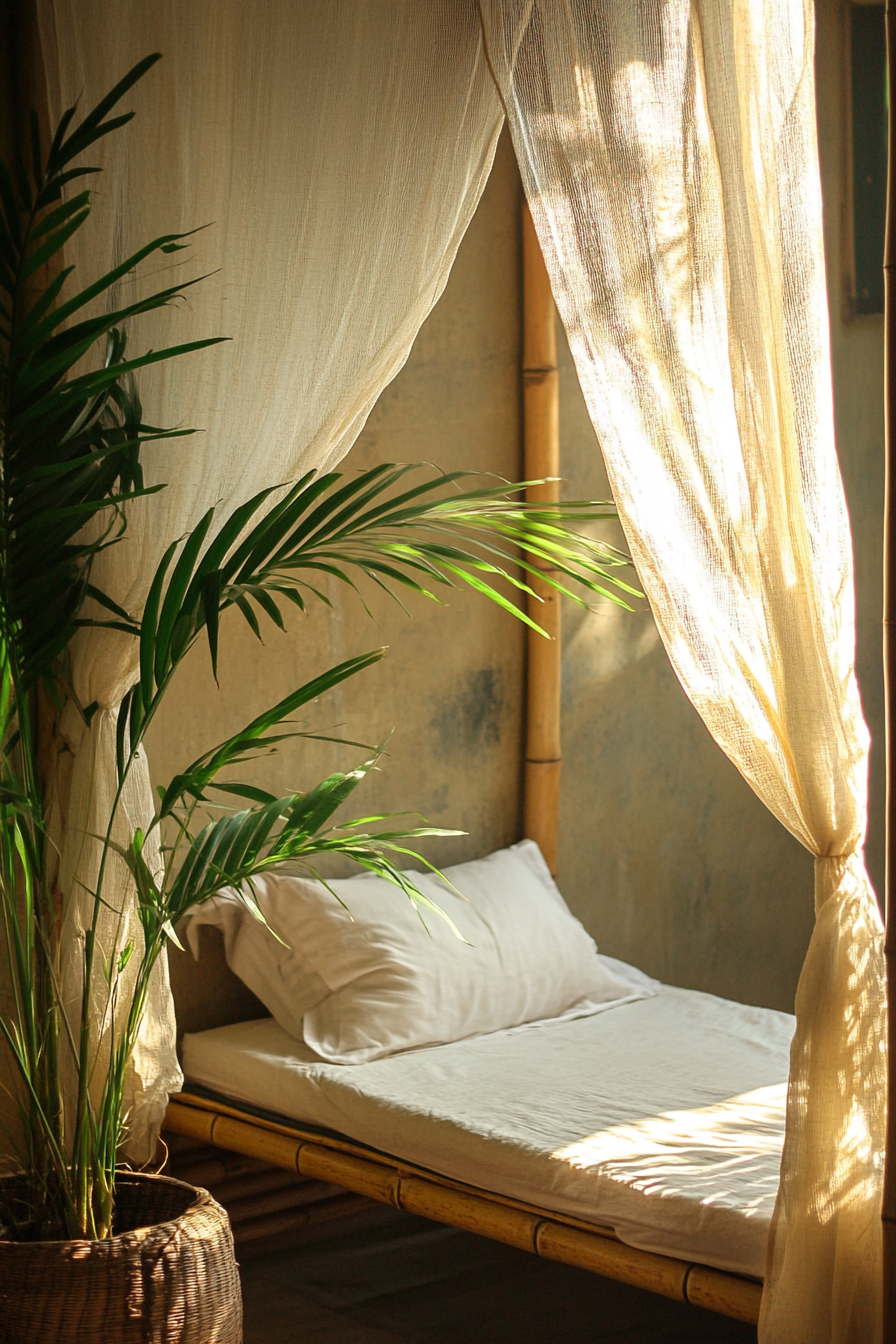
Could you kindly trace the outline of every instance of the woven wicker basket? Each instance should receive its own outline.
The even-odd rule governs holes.
[[[0,1242],[0,1344],[242,1344],[242,1311],[239,1281],[227,1213],[207,1192],[166,1177],[122,1173],[116,1183],[116,1218],[122,1232],[106,1241]]]

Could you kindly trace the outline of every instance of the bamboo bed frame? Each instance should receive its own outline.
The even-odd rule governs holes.
[[[469,1186],[379,1152],[341,1136],[324,1134],[289,1121],[278,1122],[248,1114],[229,1104],[184,1091],[169,1103],[164,1129],[207,1144],[251,1157],[311,1179],[336,1185],[380,1203],[440,1222],[676,1300],[700,1306],[745,1322],[757,1321],[762,1289],[759,1282],[702,1265],[633,1248],[619,1241],[612,1229]]]

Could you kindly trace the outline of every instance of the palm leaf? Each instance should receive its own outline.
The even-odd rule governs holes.
[[[298,709],[321,696],[342,682],[381,660],[386,650],[379,648],[339,664],[302,686],[246,725],[238,732],[200,757],[173,779],[163,791],[157,820],[161,820],[170,814],[184,796],[203,800],[205,790],[222,769],[251,760],[254,755],[289,737],[303,735],[298,733],[279,734],[273,737],[270,730],[283,722]]]
[[[627,608],[625,594],[640,595],[615,572],[630,562],[618,551],[575,530],[584,523],[615,516],[611,505],[586,502],[532,505],[514,497],[527,483],[462,492],[457,487],[463,472],[419,481],[396,496],[390,493],[412,468],[384,464],[344,481],[340,473],[306,474],[270,509],[262,511],[274,492],[269,487],[235,509],[213,533],[215,510],[210,510],[183,543],[169,578],[175,547],[170,547],[156,572],[142,620],[140,638],[140,682],[127,701],[127,733],[132,752],[139,744],[177,666],[205,629],[214,671],[217,667],[218,614],[232,605],[239,609],[256,637],[261,638],[257,610],[284,626],[278,602],[301,588],[316,592],[305,576],[322,572],[355,589],[352,569],[378,583],[387,578],[423,595],[432,596],[419,577],[447,587],[465,584],[542,634],[540,626],[497,585],[532,595],[532,587],[513,572],[518,566],[584,605],[591,596],[605,596]]]
[[[386,818],[368,818],[328,828],[335,813],[344,804],[379,759],[379,751],[352,772],[332,774],[307,793],[289,794],[279,798],[263,794],[255,806],[207,823],[190,841],[180,864],[162,892],[141,873],[143,834],[135,838],[131,854],[120,848],[137,880],[146,935],[157,936],[160,929],[170,928],[186,914],[225,888],[232,888],[257,919],[265,920],[252,891],[252,879],[283,863],[306,864],[320,854],[342,854],[398,887],[420,909],[444,918],[457,936],[461,936],[446,912],[416,887],[411,877],[397,869],[390,855],[408,856],[432,868],[431,864],[397,841],[429,836],[457,835],[461,833],[427,826],[373,833],[359,831],[359,826]]]
[[[184,431],[166,431],[144,424],[137,395],[129,385],[134,373],[152,364],[217,343],[205,339],[129,357],[121,325],[175,300],[192,281],[159,289],[128,305],[105,304],[101,314],[74,320],[149,257],[183,247],[188,234],[169,234],[155,239],[71,297],[62,298],[73,268],[57,269],[34,297],[33,278],[49,267],[89,217],[91,193],[81,187],[67,200],[62,197],[68,184],[98,169],[73,166],[75,159],[99,139],[129,120],[133,113],[111,116],[121,99],[158,59],[155,55],[139,63],[79,122],[73,107],[63,117],[45,158],[35,118],[31,118],[31,164],[0,165],[0,285],[7,345],[0,400],[0,603],[22,632],[19,666],[26,687],[51,676],[53,666],[79,626],[93,556],[121,536],[122,504],[145,492],[138,456],[143,445]],[[72,371],[103,344],[106,356],[86,372]],[[85,524],[105,512],[109,517],[87,541]]]

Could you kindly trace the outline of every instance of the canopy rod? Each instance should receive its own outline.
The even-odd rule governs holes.
[[[560,769],[561,763],[560,708],[561,670],[561,616],[559,595],[546,583],[536,577],[529,582],[542,601],[529,599],[529,613],[551,637],[550,641],[530,630],[528,634],[527,737],[524,788],[524,834],[538,843],[552,873],[556,875]],[[523,358],[524,472],[526,480],[555,478],[526,491],[530,501],[551,502],[559,501],[559,379],[557,365],[556,312],[546,268],[528,207],[523,203],[523,268],[524,314]]]
[[[888,177],[886,235],[884,253],[885,316],[884,396],[885,410],[884,592],[883,633],[886,733],[886,877],[885,882],[888,1039],[888,1117],[885,1148],[885,1173],[883,1203],[883,1259],[884,1339],[896,1339],[896,1044],[896,996],[891,987],[896,986],[896,789],[896,581],[896,509],[893,496],[896,489],[896,295],[894,273],[896,269],[896,116],[891,72],[888,104]],[[886,0],[886,19],[888,71],[896,73],[896,0]]]

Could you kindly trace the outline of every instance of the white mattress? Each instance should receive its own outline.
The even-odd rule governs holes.
[[[187,1078],[236,1100],[344,1134],[366,1145],[475,1186],[614,1228],[622,1240],[634,1246],[760,1277],[764,1271],[765,1244],[778,1181],[792,1016],[663,985],[655,995],[584,1019],[547,1022],[531,1029],[500,1032],[357,1065],[329,1065],[267,1018],[185,1036],[183,1054]]]

